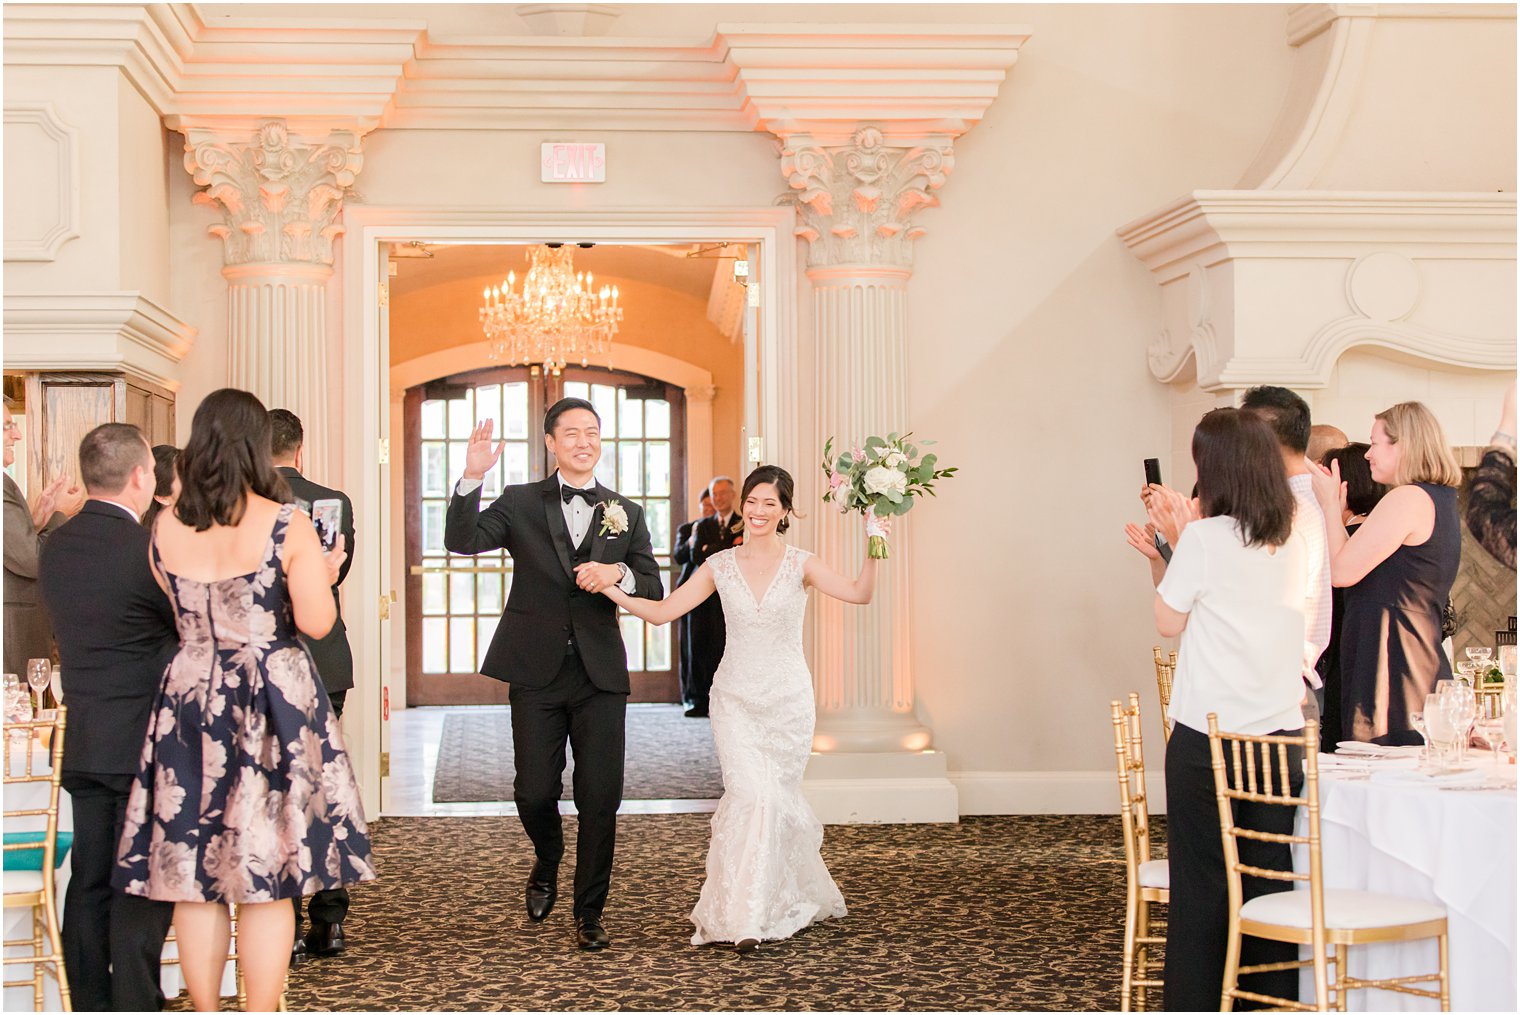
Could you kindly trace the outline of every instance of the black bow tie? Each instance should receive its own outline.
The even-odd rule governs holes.
[[[573,488],[562,484],[561,489],[562,502],[569,504],[575,497],[580,497],[589,505],[594,505],[596,493],[594,489]]]

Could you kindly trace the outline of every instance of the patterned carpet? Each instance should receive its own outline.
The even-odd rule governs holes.
[[[530,860],[516,818],[387,818],[374,829],[380,880],[354,889],[347,955],[307,963],[291,974],[288,997],[291,1010],[1112,1010],[1117,1007],[1123,867],[1117,818],[1090,816],[1012,816],[969,818],[954,826],[837,826],[827,828],[824,855],[850,906],[850,914],[743,957],[727,947],[693,948],[687,915],[701,885],[708,819],[706,815],[637,815],[620,818],[618,860],[606,922],[615,944],[608,953],[576,952],[567,898],[543,925],[530,925],[522,912],[522,884]]]
[[[627,706],[624,800],[717,799],[723,791],[709,720],[684,717],[681,705],[639,704]],[[451,713],[444,719],[432,792],[434,803],[512,801],[515,772],[509,707],[490,707]],[[568,751],[561,798],[571,799],[573,764]]]

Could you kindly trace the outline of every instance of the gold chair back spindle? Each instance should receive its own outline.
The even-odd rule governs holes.
[[[1443,1011],[1449,1010],[1447,922],[1439,906],[1386,895],[1348,890],[1333,892],[1338,907],[1327,907],[1321,849],[1317,727],[1311,724],[1299,736],[1223,734],[1213,713],[1208,716],[1211,758],[1222,837],[1230,915],[1221,1011],[1231,1011],[1236,1000],[1246,1000],[1291,1011],[1345,1010],[1349,990],[1375,988],[1438,1000]],[[1348,976],[1347,952],[1353,945],[1437,937],[1440,960],[1438,973],[1371,980]],[[1277,971],[1312,966],[1315,996],[1311,1004],[1240,989],[1240,975]],[[1304,809],[1303,833],[1287,834],[1265,832],[1240,826],[1235,819],[1236,801]],[[1241,862],[1240,839],[1304,847],[1307,871],[1266,869]],[[1312,958],[1288,962],[1240,966],[1240,946],[1244,935],[1310,947]],[[1308,891],[1291,891],[1244,901],[1242,876],[1307,884]],[[1402,910],[1406,917],[1395,922],[1376,923],[1363,918],[1345,919],[1370,903],[1381,903],[1383,912]],[[1290,748],[1303,751],[1304,786],[1302,797],[1293,794]],[[1439,982],[1439,991],[1413,988],[1410,983]]]
[[[1153,646],[1153,652],[1164,741],[1169,742],[1171,726],[1168,716],[1178,655],[1174,650],[1164,657],[1159,646]]]
[[[51,973],[57,984],[63,1011],[73,1011],[62,949],[56,890],[57,842],[63,747],[66,731],[67,707],[59,705],[53,718],[3,724],[5,758],[3,781],[9,798],[15,786],[37,783],[47,784],[48,800],[46,807],[5,809],[3,817],[8,828],[18,819],[45,819],[41,842],[4,844],[6,853],[41,849],[40,875],[35,888],[29,883],[14,890],[8,882],[4,895],[4,908],[31,907],[31,939],[4,942],[5,947],[30,946],[32,955],[4,956],[3,965],[30,964],[34,976],[29,980],[4,980],[4,987],[32,985],[35,1011],[45,1010],[44,974]],[[49,739],[49,771],[38,771],[34,765],[32,740],[46,732]],[[23,759],[19,774],[13,766],[13,756],[19,751]],[[13,750],[12,737],[23,732],[25,740]]]
[[[1126,871],[1125,939],[1121,983],[1121,1011],[1146,1010],[1148,988],[1162,988],[1162,981],[1149,972],[1157,964],[1151,950],[1165,942],[1152,924],[1151,905],[1169,902],[1165,863],[1151,858],[1150,826],[1143,749],[1139,694],[1130,692],[1126,709],[1117,701],[1111,702],[1111,720],[1113,726]]]

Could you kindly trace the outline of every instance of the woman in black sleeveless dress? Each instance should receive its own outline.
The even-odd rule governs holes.
[[[1341,637],[1342,733],[1356,740],[1390,745],[1419,743],[1419,735],[1410,727],[1409,714],[1423,710],[1424,700],[1439,680],[1451,678],[1451,666],[1442,648],[1441,616],[1460,562],[1460,528],[1456,488],[1462,478],[1437,420],[1421,402],[1397,404],[1375,417],[1368,457],[1373,479],[1392,487],[1352,538],[1340,522],[1344,505],[1338,467],[1316,477],[1316,493],[1327,518],[1333,586],[1345,588]]]

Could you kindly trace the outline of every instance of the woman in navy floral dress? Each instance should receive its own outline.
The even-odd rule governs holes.
[[[289,490],[270,464],[270,430],[264,406],[250,393],[226,388],[207,397],[195,415],[191,436],[179,460],[182,490],[173,510],[159,517],[153,540],[153,568],[174,604],[183,646],[167,668],[125,820],[114,885],[126,893],[177,903],[174,918],[186,983],[197,1010],[217,1010],[229,939],[228,902],[239,905],[239,950],[251,1010],[273,1011],[283,989],[294,933],[293,897],[375,878],[356,782],[329,701],[298,632],[320,639],[337,616],[331,590],[344,548],[324,553],[311,521],[287,502]]]

